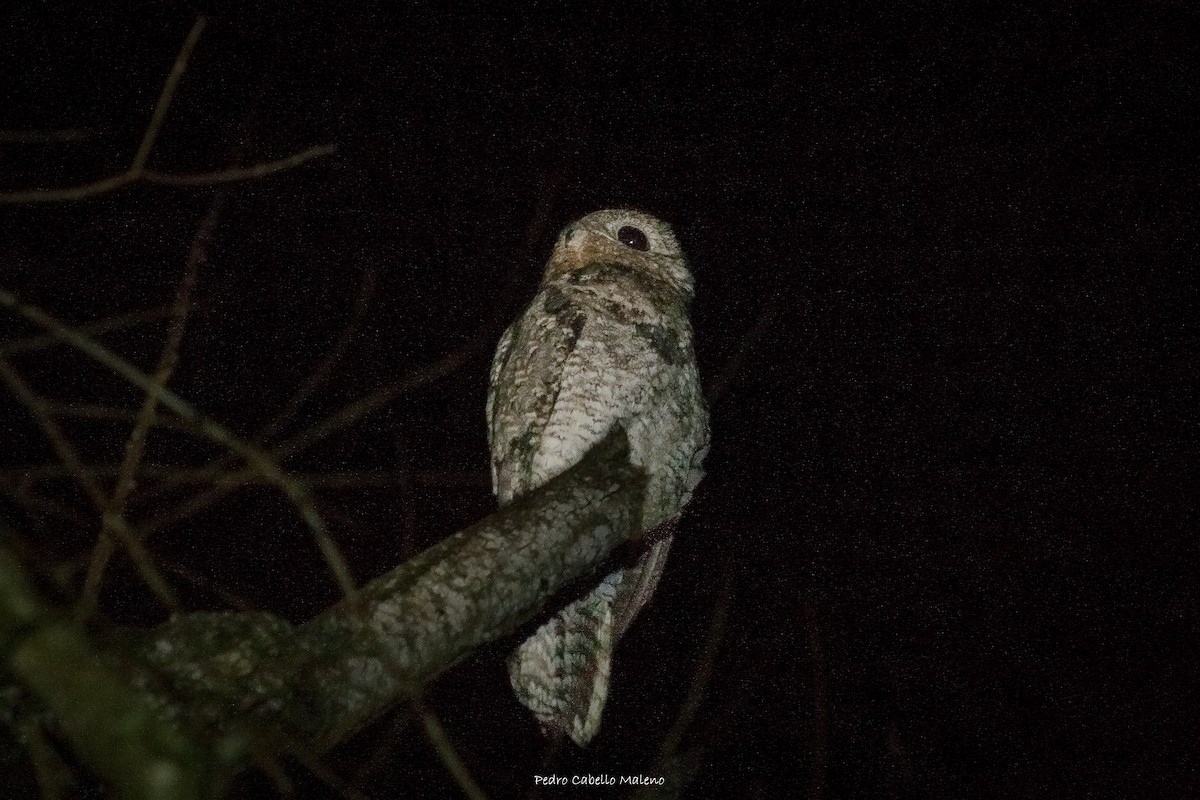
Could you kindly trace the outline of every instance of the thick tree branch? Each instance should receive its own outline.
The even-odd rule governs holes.
[[[145,696],[133,689],[119,672],[105,666],[80,627],[51,612],[36,597],[17,562],[0,547],[0,646],[6,671],[51,713],[57,728],[83,761],[108,783],[118,798],[158,799],[215,797],[217,765],[213,755],[225,749],[212,743],[202,744],[194,729],[163,717]]]
[[[137,634],[124,650],[122,668],[138,701],[131,709],[155,707],[155,719],[178,730],[202,727],[226,737],[247,730],[272,742],[298,742],[319,750],[336,744],[400,701],[414,697],[422,686],[478,647],[511,632],[534,615],[557,591],[601,569],[619,546],[640,536],[644,475],[629,462],[625,432],[618,427],[576,466],[539,489],[437,544],[360,589],[355,603],[344,601],[297,628],[268,613],[183,614],[155,630]],[[23,621],[19,607],[0,609],[0,628],[9,644],[1,652],[18,681],[58,713],[54,671],[34,677],[17,669],[14,660],[40,633],[41,620]],[[72,713],[118,719],[125,711],[108,696],[72,696]],[[104,776],[112,769],[97,761],[86,731],[74,745],[83,758]],[[77,641],[56,657],[68,662],[84,661],[85,639],[76,632]],[[96,661],[88,666],[107,681],[120,679]],[[15,649],[9,629],[23,631]]]

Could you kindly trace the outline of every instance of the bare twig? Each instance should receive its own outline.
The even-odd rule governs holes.
[[[214,595],[236,610],[246,612],[256,611],[256,606],[247,599],[223,586],[197,571],[167,558],[161,558],[162,565],[165,570],[176,575],[184,581]]]
[[[23,204],[42,202],[68,202],[108,193],[128,185],[139,182],[161,185],[182,186],[203,186],[238,182],[262,177],[289,169],[319,157],[335,153],[337,148],[333,145],[311,146],[290,156],[245,167],[195,173],[173,173],[145,170],[125,172],[89,183],[60,189],[41,189],[6,192],[0,192],[0,203]]]
[[[349,319],[334,343],[282,410],[261,429],[252,440],[255,445],[262,446],[291,419],[309,396],[327,381],[361,325],[375,287],[374,270],[368,269],[364,271],[360,286],[359,295]],[[214,475],[222,475],[235,461],[227,453],[209,462],[204,468]],[[166,491],[179,485],[183,481],[172,478],[159,487],[155,493]],[[194,498],[200,501],[198,507],[203,508],[225,495],[221,494],[208,498]],[[239,488],[243,483],[232,482],[225,484],[230,490]]]
[[[374,290],[375,282],[374,270],[366,269],[360,284],[360,291],[350,318],[330,349],[313,370],[282,410],[261,429],[252,440],[255,445],[262,446],[291,419],[309,396],[328,380],[360,326]],[[223,454],[202,468],[200,474],[205,474],[209,477],[205,481],[235,489],[254,481],[253,476],[243,471],[230,474],[227,469],[236,462],[229,454]],[[189,473],[182,471],[168,477],[163,486],[157,488],[158,493],[195,480],[189,480]],[[205,501],[200,507],[212,504]]]
[[[285,459],[310,447],[317,442],[353,424],[368,414],[385,407],[404,394],[435,382],[456,372],[485,349],[487,343],[481,337],[476,337],[472,341],[429,365],[418,369],[398,379],[343,407],[326,419],[310,427],[276,447],[275,451],[280,459]]]
[[[259,178],[292,168],[313,159],[334,153],[336,149],[333,145],[312,146],[286,157],[249,166],[195,173],[172,173],[149,170],[147,166],[150,155],[159,137],[169,109],[194,49],[206,24],[206,17],[199,14],[186,36],[161,91],[151,117],[129,167],[117,174],[86,183],[62,188],[0,192],[0,203],[17,204],[75,201],[107,193],[138,182],[161,185],[188,186],[216,185]]]
[[[368,800],[367,795],[348,783],[325,764],[319,755],[308,746],[298,741],[289,741],[286,746],[286,751],[325,786],[341,798],[345,800]]]
[[[555,169],[548,174],[543,183],[533,211],[523,233],[518,256],[509,267],[505,280],[493,299],[490,310],[482,319],[478,329],[480,337],[490,340],[498,335],[508,323],[514,299],[520,291],[526,289],[527,273],[531,265],[535,249],[541,245],[546,236],[554,209],[559,200],[567,175],[564,169]]]
[[[546,179],[522,239],[520,257],[513,260],[500,300],[492,304],[491,312],[483,316],[472,341],[435,362],[375,391],[356,402],[343,407],[339,412],[277,447],[281,459],[300,451],[344,428],[366,415],[389,404],[402,394],[435,382],[456,372],[489,347],[492,340],[505,323],[508,299],[518,287],[530,254],[543,237],[554,207],[558,200],[565,178],[564,170],[556,170]],[[414,548],[415,538],[415,514],[412,502],[412,485],[429,480],[414,474],[405,462],[398,471],[401,500],[404,507],[402,551],[408,556]],[[467,478],[472,484],[482,478],[482,485],[489,485],[486,476]],[[471,786],[459,783],[466,793],[471,794]],[[439,477],[436,485],[448,485],[443,476]]]
[[[0,192],[0,203],[11,204],[25,204],[41,202],[68,202],[108,193],[134,182],[139,178],[136,174],[128,171],[91,182],[71,187],[56,189],[39,189],[5,192]]]
[[[54,416],[59,417],[126,422],[136,422],[138,411],[131,408],[108,406],[102,404],[60,401],[47,399],[47,408]],[[167,415],[156,414],[153,419],[153,427],[197,435],[199,434],[180,419]],[[116,465],[92,468],[110,475],[116,475]],[[44,475],[54,477],[52,468],[35,467],[31,468],[34,473],[41,474],[43,469],[51,469]]]
[[[475,341],[451,353],[434,363],[418,369],[403,377],[342,408],[333,415],[301,432],[272,450],[270,454],[280,461],[284,461],[329,436],[353,424],[365,415],[386,406],[405,393],[427,385],[456,372],[482,349],[482,340]],[[144,535],[182,520],[218,502],[245,484],[228,482],[193,496],[179,506],[143,522],[141,529]]]
[[[411,724],[414,714],[409,706],[402,706],[400,711],[393,714],[393,718],[385,730],[377,738],[375,745],[354,771],[354,782],[359,785],[367,783],[375,773],[394,759],[393,755],[397,743],[403,741],[405,729]]]
[[[139,175],[145,183],[172,186],[204,186],[224,184],[250,180],[263,177],[290,169],[317,158],[335,153],[338,148],[334,145],[316,145],[307,148],[289,156],[244,167],[236,167],[213,171],[192,173],[173,173],[145,170]]]
[[[170,316],[171,312],[170,308],[159,308],[121,314],[76,326],[81,333],[97,334],[133,326],[146,322],[156,321]],[[0,343],[0,355],[8,355],[47,348],[62,342],[51,335],[36,335]]]
[[[747,358],[763,337],[776,317],[783,310],[784,302],[783,296],[776,296],[763,308],[755,322],[742,338],[735,352],[728,358],[718,374],[709,383],[706,393],[709,404],[714,406],[725,393],[731,381],[742,368]]]
[[[60,129],[0,130],[0,143],[6,144],[10,143],[27,144],[83,141],[92,138],[92,133],[88,130],[77,128]]]
[[[104,571],[113,553],[112,537],[106,534],[111,520],[124,517],[127,499],[134,489],[136,474],[143,455],[147,435],[156,417],[159,396],[153,392],[147,392],[126,442],[123,459],[118,471],[114,488],[102,515],[102,531],[95,544],[76,612],[78,618],[82,620],[90,616],[97,604]],[[172,306],[172,316],[158,365],[152,379],[158,389],[165,387],[176,367],[193,291],[198,279],[200,266],[207,261],[209,244],[223,205],[224,194],[217,193],[192,240]]]
[[[417,530],[417,521],[413,474],[410,467],[410,450],[402,434],[396,438],[396,446],[399,468],[397,472],[401,479],[397,485],[397,500],[400,510],[400,553],[403,558],[408,558],[416,552]]]
[[[141,521],[138,527],[138,535],[144,540],[157,531],[168,528],[193,516],[210,507],[228,495],[243,487],[246,483],[238,481],[230,481],[195,494],[177,505]]]
[[[66,796],[74,781],[74,777],[70,769],[55,748],[51,745],[41,727],[32,720],[27,720],[20,726],[28,741],[28,753],[35,770],[35,776],[42,800],[60,800]]]
[[[30,489],[26,482],[18,479],[15,486],[0,480],[0,492],[25,510],[30,517],[39,520],[47,516],[52,516],[70,523],[77,527],[85,527],[93,523],[94,519],[56,500],[35,494]]]
[[[38,190],[0,193],[0,202],[17,203],[63,201],[75,200],[112,191],[142,178],[149,155],[159,135],[168,110],[195,46],[206,24],[206,18],[200,14],[194,22],[179,51],[158,98],[156,105],[138,148],[128,169],[116,175],[86,184],[54,190]]]
[[[289,422],[306,400],[318,389],[325,384],[344,355],[348,346],[360,329],[375,290],[376,278],[374,269],[367,267],[363,272],[360,283],[359,293],[350,316],[336,340],[281,411],[256,434],[256,442],[263,443],[270,439]]]
[[[401,487],[405,482],[418,486],[442,488],[487,489],[491,484],[486,473],[478,471],[425,470],[412,472],[398,470],[351,470],[324,472],[309,472],[293,471],[288,473],[306,485],[328,489],[356,489]],[[271,483],[268,477],[249,469],[226,472],[215,471],[208,467],[194,467],[141,464],[136,473],[138,480],[171,480],[177,485],[203,484],[238,487]],[[0,469],[0,485],[26,479],[40,481],[70,478],[72,474],[59,464],[44,464]],[[117,476],[119,465],[84,465],[83,472],[93,478],[109,478]]]
[[[318,514],[306,486],[286,475],[271,455],[245,442],[219,423],[203,414],[170,390],[157,386],[151,378],[128,362],[90,338],[65,325],[37,307],[22,302],[9,291],[0,288],[0,304],[18,313],[112,370],[147,393],[157,397],[160,403],[190,423],[212,441],[234,452],[246,461],[249,466],[270,479],[294,505],[316,540],[320,550],[343,592],[349,599],[355,595],[355,586],[349,568]]]
[[[129,172],[137,174],[143,170],[160,133],[168,110],[187,67],[188,62],[207,21],[205,15],[198,15],[184,41],[161,91],[150,121],[132,161]]]
[[[704,698],[708,684],[711,679],[716,659],[726,631],[729,611],[733,601],[733,579],[734,573],[732,557],[727,557],[722,568],[720,588],[713,609],[703,650],[692,676],[686,697],[672,726],[660,746],[659,761],[663,762],[675,755]]]
[[[466,345],[425,366],[419,368],[343,407],[332,415],[295,435],[275,448],[272,453],[283,462],[328,437],[350,426],[365,416],[390,404],[403,394],[423,387],[455,373],[472,359],[485,351],[504,322],[506,303],[497,300],[489,314],[483,316],[476,336]],[[511,295],[519,283],[528,254],[543,236],[552,210],[560,193],[565,174],[558,170],[548,178],[522,239],[522,257],[513,261],[502,297]],[[213,505],[241,487],[241,483],[227,482],[190,498],[181,505],[143,523],[143,536],[180,521]],[[256,441],[265,441],[266,436],[281,427],[273,421]],[[208,468],[219,469],[229,462],[221,457],[209,463]],[[170,488],[178,483],[169,480],[163,488]]]
[[[126,549],[142,578],[166,608],[172,611],[178,610],[179,604],[167,582],[154,565],[153,561],[138,539],[130,532],[121,514],[106,514],[106,498],[99,484],[87,474],[77,453],[44,405],[44,401],[34,392],[6,359],[0,357],[0,376],[20,402],[27,408],[50,443],[53,450],[105,522],[104,532],[117,538]]]
[[[827,781],[829,736],[829,709],[825,659],[816,607],[812,601],[804,601],[803,606],[805,632],[810,653],[813,702],[813,720],[811,732],[811,757],[808,796],[817,800],[825,798]]]
[[[434,747],[440,760],[465,795],[472,800],[487,800],[487,795],[476,782],[459,755],[453,743],[436,715],[419,697],[412,703],[422,722],[427,738]]]

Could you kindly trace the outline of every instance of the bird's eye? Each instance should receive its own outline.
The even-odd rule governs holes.
[[[639,251],[649,251],[649,243],[646,234],[638,228],[631,226],[624,226],[619,229],[617,236],[618,240],[625,245]]]

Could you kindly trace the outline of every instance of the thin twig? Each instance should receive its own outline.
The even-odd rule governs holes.
[[[137,411],[130,408],[108,406],[101,404],[47,400],[47,406],[51,413],[58,417],[125,422],[134,422],[137,418]],[[169,415],[157,414],[152,419],[153,427],[195,435],[199,434],[183,421]],[[110,474],[115,475],[115,466],[109,468],[97,467],[95,469],[108,469]]]
[[[452,374],[486,349],[504,322],[506,302],[494,302],[491,313],[484,315],[475,338],[465,346],[382,387],[343,407],[332,415],[302,431],[275,448],[272,453],[282,462],[352,424],[368,414],[393,402],[404,393],[426,386]],[[542,238],[565,179],[565,173],[559,171],[550,175],[522,238],[521,257],[513,260],[502,296],[507,298],[519,284],[525,263],[532,249]],[[216,503],[237,489],[241,484],[226,483],[194,496],[181,505],[143,523],[141,530],[144,535],[182,520]],[[207,466],[217,467],[224,463],[224,459],[218,459]],[[176,485],[169,481],[165,488]]]
[[[282,443],[274,449],[280,460],[286,459],[356,422],[368,414],[387,406],[403,394],[435,382],[456,372],[484,350],[485,343],[481,338],[475,338],[468,344],[452,352],[435,362],[412,372],[339,409],[336,413]]]
[[[309,472],[293,471],[288,474],[306,485],[328,489],[359,489],[399,487],[406,482],[417,486],[442,488],[487,489],[490,485],[490,479],[486,473],[479,471],[426,470],[413,472],[398,470],[350,470],[323,472]],[[238,487],[272,483],[267,477],[248,469],[226,472],[215,471],[208,467],[192,467],[168,465],[150,465],[142,463],[137,470],[137,480],[171,480],[177,485],[203,484]],[[0,484],[27,478],[36,481],[70,478],[71,474],[59,464],[44,464],[0,469]],[[83,472],[94,478],[111,478],[118,474],[119,465],[84,465]]]
[[[784,304],[783,296],[776,296],[763,308],[754,324],[743,336],[736,350],[726,361],[714,379],[709,382],[706,393],[707,399],[710,405],[715,405],[724,394],[733,378],[738,374],[749,355],[769,329],[776,316],[782,311]]]
[[[398,481],[396,496],[401,515],[400,528],[401,533],[400,544],[400,556],[406,560],[416,554],[417,528],[417,518],[413,476],[410,467],[410,449],[401,434],[395,441],[399,464],[398,476],[402,480]]]
[[[244,167],[234,167],[213,171],[194,173],[175,173],[150,170],[147,166],[150,155],[161,133],[169,109],[196,45],[206,24],[206,16],[198,15],[177,54],[157,101],[151,117],[129,167],[117,174],[82,184],[59,188],[0,192],[0,203],[16,204],[75,201],[107,193],[138,182],[160,185],[183,186],[207,186],[255,179],[290,169],[313,159],[331,154],[337,150],[333,145],[312,146],[289,156]]]
[[[476,333],[470,342],[435,361],[404,376],[341,408],[338,412],[279,445],[276,449],[279,458],[284,459],[349,426],[366,415],[391,403],[402,394],[435,382],[456,372],[488,348],[504,323],[502,304],[493,304],[493,313],[484,316]],[[562,185],[564,175],[556,173],[549,181],[525,231],[522,248],[524,255],[541,237]],[[508,277],[509,288],[515,286],[522,272],[524,258],[517,258],[511,268]]]
[[[27,408],[50,443],[57,456],[73,477],[105,522],[105,531],[118,539],[128,552],[142,578],[167,609],[173,612],[178,610],[179,605],[168,583],[154,565],[153,561],[138,539],[129,530],[120,514],[106,514],[106,498],[101,488],[87,473],[77,453],[44,405],[44,401],[34,392],[6,359],[0,357],[0,376],[20,402]]]
[[[146,322],[156,321],[170,316],[171,312],[170,308],[158,308],[117,315],[76,326],[80,332],[92,335],[133,326]],[[0,343],[0,355],[8,355],[47,348],[62,342],[51,335],[35,335]]]
[[[827,784],[829,733],[829,709],[825,659],[816,607],[812,601],[805,601],[803,605],[804,625],[810,655],[813,702],[813,720],[811,732],[811,756],[808,797],[820,800],[825,797]]]
[[[273,455],[282,462],[328,437],[350,426],[365,416],[394,402],[399,396],[435,382],[454,373],[487,348],[496,329],[503,324],[502,303],[495,303],[491,314],[485,315],[476,336],[466,345],[398,379],[343,407],[332,415],[300,432],[273,449]],[[143,522],[140,529],[143,536],[183,520],[217,503],[239,488],[242,483],[226,482],[190,498],[180,505]],[[557,173],[549,182],[525,232],[522,248],[524,255],[540,239],[560,190],[563,176]],[[517,258],[511,267],[505,295],[517,285],[525,259]],[[208,464],[211,469],[228,462],[222,458]],[[170,480],[159,491],[179,484]]]
[[[157,397],[160,403],[193,425],[212,441],[238,454],[248,465],[267,477],[280,489],[296,508],[314,536],[321,552],[346,597],[354,603],[355,587],[349,568],[318,514],[306,487],[286,474],[271,455],[245,442],[219,423],[203,414],[169,389],[156,386],[152,379],[127,361],[88,337],[65,325],[37,307],[24,303],[8,290],[0,288],[0,304],[18,313],[112,370],[142,390]]]
[[[176,575],[188,583],[212,594],[219,598],[232,608],[244,612],[253,612],[258,610],[257,606],[247,599],[223,586],[197,571],[167,558],[161,558],[162,564],[164,570]]]
[[[487,795],[475,781],[436,715],[419,698],[411,702],[422,722],[427,738],[434,747],[440,760],[465,795],[472,800],[487,800]]]
[[[478,331],[479,336],[489,341],[497,337],[509,321],[515,299],[520,292],[527,291],[528,276],[537,248],[542,245],[547,235],[554,209],[558,203],[567,174],[561,167],[550,172],[544,180],[532,213],[524,229],[517,256],[507,270],[506,277],[493,298],[488,313],[482,316]]]
[[[146,183],[171,186],[205,186],[231,183],[255,179],[290,169],[311,160],[335,153],[338,148],[334,145],[315,145],[288,156],[243,167],[230,168],[214,171],[191,173],[179,173],[144,170],[141,174],[141,179]]]
[[[143,540],[160,530],[173,526],[196,515],[245,485],[244,483],[232,482],[227,484],[221,484],[193,495],[177,505],[141,521],[138,526],[137,535]]]
[[[20,733],[27,737],[28,756],[35,769],[35,777],[40,794],[41,800],[61,800],[75,782],[75,777],[56,749],[50,743],[40,724],[33,719],[18,719]]]
[[[470,344],[377,390],[342,408],[333,415],[303,431],[270,451],[270,455],[281,462],[293,456],[325,438],[351,425],[363,416],[387,405],[403,394],[437,381],[455,372],[471,360],[482,347],[481,340],[474,340]],[[241,487],[245,483],[225,483],[195,495],[177,507],[144,521],[139,528],[143,537],[166,526],[179,522],[218,502]],[[0,291],[0,305],[4,302],[2,289]]]
[[[326,382],[343,357],[349,345],[357,334],[369,308],[376,284],[375,270],[369,267],[363,270],[358,294],[351,314],[333,344],[290,399],[283,409],[256,434],[256,442],[263,443],[268,441],[289,421],[308,398]]]
[[[344,355],[346,348],[357,332],[364,317],[375,288],[375,277],[373,269],[366,269],[361,280],[359,294],[350,317],[332,346],[281,411],[256,433],[251,441],[258,446],[262,446],[291,419],[308,397],[326,381]],[[224,454],[209,462],[204,468],[214,475],[222,475],[236,462],[229,454]],[[170,479],[152,492],[151,497],[180,485],[180,480]],[[203,505],[209,505],[220,497],[216,497]],[[233,484],[230,488],[238,488],[239,484]]]
[[[403,741],[405,729],[411,724],[414,715],[409,706],[401,706],[398,710],[391,712],[393,717],[386,730],[378,735],[375,745],[366,758],[362,760],[354,772],[354,781],[358,786],[367,783],[380,768],[393,761],[397,743]]]
[[[138,172],[128,171],[84,184],[56,189],[40,189],[5,192],[0,192],[0,203],[21,204],[44,202],[71,202],[111,192],[122,187],[140,182],[159,185],[182,186],[201,186],[225,184],[259,178],[289,169],[319,157],[335,153],[337,148],[333,145],[320,145],[307,148],[293,155],[244,167],[196,173],[176,173],[142,170]]]
[[[194,48],[206,24],[206,18],[200,14],[194,22],[180,49],[162,89],[149,122],[129,168],[121,173],[89,183],[60,189],[23,191],[0,193],[0,202],[16,203],[72,201],[112,191],[142,178],[148,158],[161,130],[165,117]]]
[[[309,752],[301,752],[296,749],[289,751],[292,756],[323,784],[345,800],[368,800],[368,796],[339,777],[318,757]]]
[[[704,648],[693,673],[686,697],[674,722],[660,746],[659,761],[664,762],[675,755],[703,700],[714,669],[716,659],[726,631],[729,613],[733,600],[733,579],[734,573],[732,557],[727,557],[722,568],[720,586],[708,627]]]
[[[331,347],[282,409],[256,433],[251,442],[261,447],[292,418],[309,396],[325,383],[344,355],[346,348],[359,330],[375,288],[375,277],[373,269],[365,269],[361,280],[359,294],[350,317]],[[235,488],[253,481],[253,477],[243,480],[244,472],[230,474],[228,470],[236,461],[228,454],[224,454],[209,462],[203,469],[213,479],[205,482],[220,483],[224,482]],[[181,472],[179,477],[172,476],[151,494],[159,494],[188,481]]]
[[[139,178],[136,174],[126,171],[121,173],[80,185],[55,189],[40,189],[0,192],[0,203],[11,204],[25,204],[43,202],[71,202],[98,195],[109,193],[134,182]]]
[[[92,138],[93,133],[85,129],[75,128],[60,129],[0,130],[0,143],[18,143],[23,144],[40,143],[71,142],[82,141]]]
[[[32,574],[36,574],[49,585],[55,587],[62,595],[69,595],[75,591],[75,575],[78,571],[72,561],[59,559],[46,544],[55,538],[43,514],[30,511],[28,515],[28,528],[22,526],[17,530],[8,529],[7,534],[0,534],[0,547],[7,547]],[[93,517],[87,516],[84,525],[91,525]],[[6,518],[0,525],[11,521]]]
[[[158,389],[165,387],[178,364],[180,347],[185,329],[193,291],[197,282],[200,266],[207,261],[209,244],[223,205],[224,194],[219,192],[214,197],[192,240],[172,306],[172,315],[158,365],[152,379]],[[158,398],[155,393],[147,393],[139,410],[127,440],[112,495],[108,500],[102,519],[106,529],[110,520],[123,517],[128,499],[134,488],[136,475],[144,452],[145,441],[157,414]],[[95,610],[105,569],[113,553],[112,538],[103,529],[95,544],[76,612],[77,619],[86,620]]]
[[[176,93],[177,88],[185,72],[192,53],[207,22],[205,15],[198,15],[187,35],[161,91],[150,121],[132,161],[129,170],[131,174],[138,175],[143,171],[165,120],[167,112]]]
[[[54,499],[34,494],[24,482],[14,486],[5,481],[0,481],[0,491],[13,502],[22,507],[31,518],[40,520],[43,516],[52,516],[78,527],[85,527],[92,524],[94,519]]]

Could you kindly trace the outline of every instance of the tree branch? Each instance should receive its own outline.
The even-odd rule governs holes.
[[[39,308],[23,302],[10,292],[0,287],[0,305],[14,311],[118,374],[186,421],[207,438],[239,456],[251,467],[272,480],[295,507],[312,533],[325,560],[345,595],[351,598],[356,590],[348,567],[318,513],[307,488],[287,475],[271,455],[244,441],[213,419],[204,415],[172,391],[156,384],[154,380],[127,361],[72,327],[65,325]]]
[[[120,673],[105,666],[80,627],[51,612],[36,598],[19,565],[0,547],[0,646],[5,666],[15,679],[51,712],[59,730],[78,755],[122,798],[185,800],[216,796],[218,766],[212,756],[226,749],[212,744],[203,745],[191,728],[163,718],[145,696],[129,685]]]
[[[139,702],[130,709],[143,709],[149,701],[161,722],[182,730],[201,726],[220,732],[226,754],[240,729],[276,741],[299,742],[320,751],[345,739],[398,702],[414,698],[425,684],[480,646],[516,630],[560,590],[603,569],[617,548],[640,537],[644,474],[630,463],[625,432],[618,427],[572,469],[477,523],[449,537],[360,589],[354,604],[346,599],[299,627],[263,612],[180,615],[155,630],[137,633],[125,649],[122,671]],[[42,628],[39,620],[9,624],[10,607],[0,608],[0,651],[12,669],[14,657]],[[71,696],[69,712],[94,718],[125,713],[107,695]],[[36,696],[57,697],[54,672],[34,677],[13,668],[20,682]],[[103,776],[108,774],[93,752],[87,731],[74,743],[78,753]],[[79,633],[60,659],[78,663],[86,643]],[[15,649],[9,629],[26,630]],[[244,767],[247,758],[244,747],[238,755]],[[101,664],[88,667],[106,675]],[[46,700],[57,715],[60,707]]]
[[[150,120],[129,166],[122,172],[90,182],[61,188],[0,192],[0,203],[23,204],[50,202],[70,202],[108,193],[137,182],[178,186],[208,186],[256,179],[293,168],[310,160],[335,153],[336,149],[333,145],[312,146],[286,157],[245,167],[233,167],[221,170],[195,173],[169,173],[149,169],[147,165],[194,49],[206,25],[206,17],[200,14],[193,23],[177,55],[161,91]],[[0,141],[24,141],[28,139],[15,139],[19,132],[0,132]],[[43,136],[54,132],[40,132]]]

